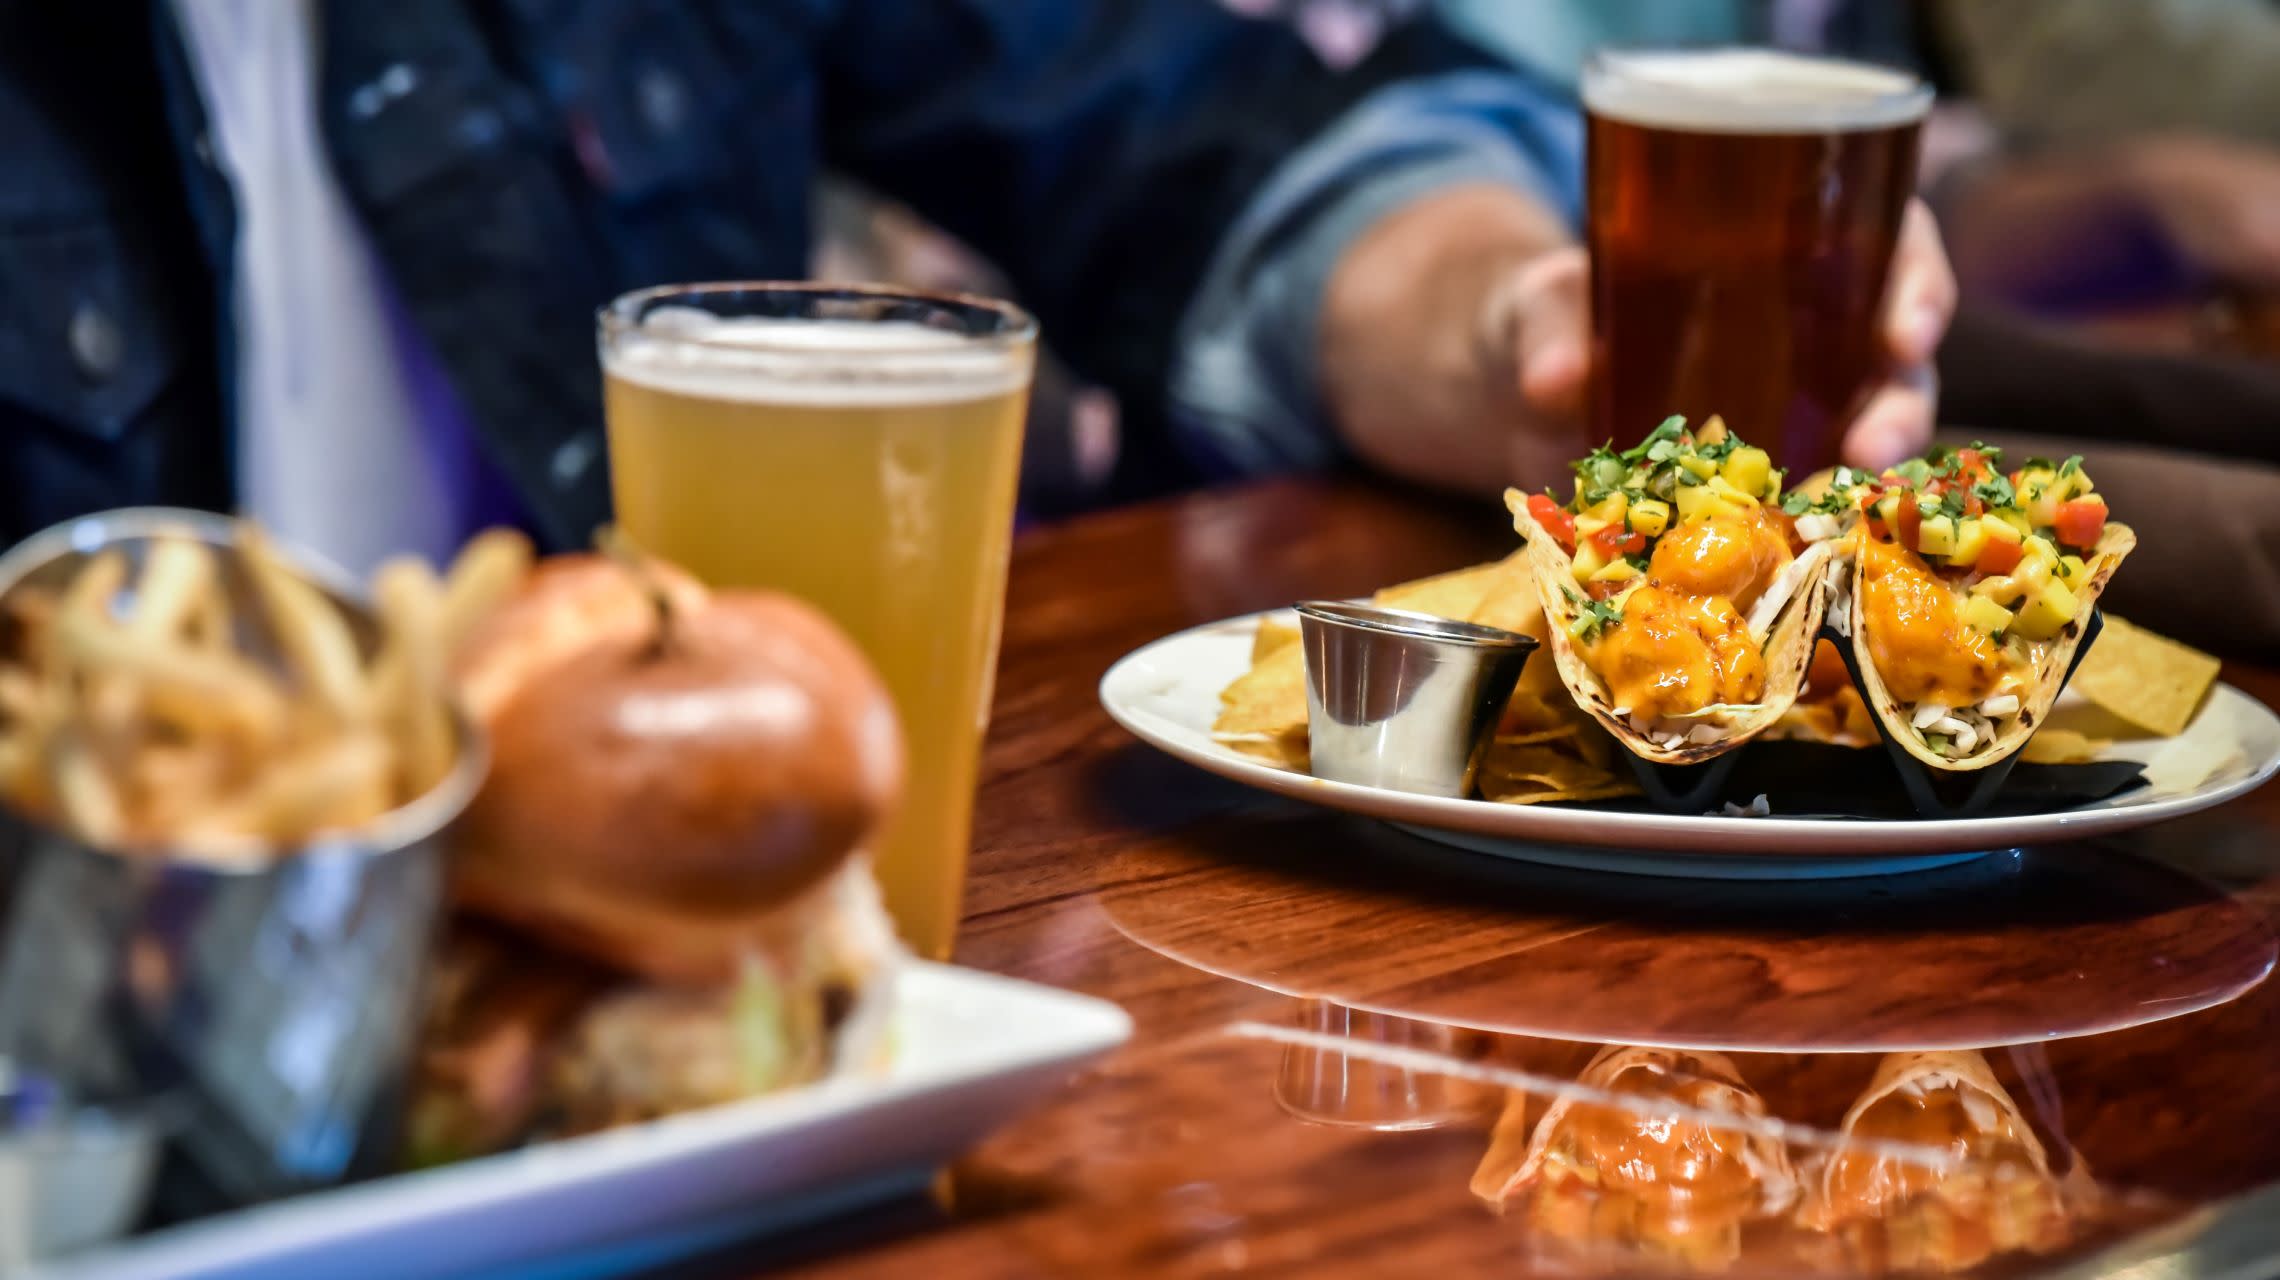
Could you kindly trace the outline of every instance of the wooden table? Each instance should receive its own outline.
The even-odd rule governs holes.
[[[2119,844],[2046,848],[1884,882],[1777,888],[1644,881],[1544,871],[1441,850],[1366,823],[1255,796],[1159,757],[1112,726],[1094,698],[1101,672],[1128,649],[1181,627],[1306,596],[1351,593],[1500,554],[1511,538],[1493,504],[1467,505],[1333,482],[1285,482],[1094,517],[1028,537],[1016,557],[960,961],[1120,1001],[1137,1023],[1133,1043],[960,1163],[932,1201],[899,1204],[703,1263],[680,1273],[912,1277],[1150,1274],[1528,1275],[1586,1255],[1603,1274],[1643,1269],[1641,1253],[1604,1240],[1565,1244],[1517,1214],[1500,1215],[1468,1189],[1508,1095],[1457,1075],[1276,1042],[1291,1027],[1566,1080],[1605,1042],[1722,1045],[1774,1116],[1832,1137],[1887,1048],[1979,1046],[2063,1166],[2078,1158],[2103,1194],[2049,1257],[1997,1260],[2006,1275],[2085,1255],[2226,1196],[2280,1180],[2280,986],[2268,984],[2280,898],[2280,788]],[[1891,1256],[1875,1232],[1840,1240],[1759,1224],[1735,1273],[1877,1273]],[[2269,701],[2280,696],[2280,674],[2234,669],[2227,677]]]

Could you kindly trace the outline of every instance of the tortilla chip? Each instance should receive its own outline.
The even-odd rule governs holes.
[[[2099,758],[2103,751],[2112,744],[2108,740],[2091,737],[2075,730],[2046,726],[2027,741],[2020,756],[2022,762],[2040,764],[2068,764],[2085,763]]]
[[[1535,745],[1578,737],[1582,727],[1576,723],[1546,729],[1514,733],[1499,732],[1494,739],[1494,745],[1509,747]]]
[[[1505,562],[1498,561],[1381,589],[1371,600],[1379,607],[1405,610],[1458,621],[1472,620],[1489,588],[1505,573]]]
[[[1218,737],[1219,741],[1238,753],[1275,767],[1306,773],[1310,767],[1310,748],[1308,734],[1302,729],[1295,733],[1241,737]]]
[[[1221,693],[1222,711],[1214,726],[1214,734],[1280,736],[1295,732],[1304,734],[1307,715],[1304,660],[1300,646],[1290,645],[1274,651],[1233,682]]]
[[[1527,804],[1612,798],[1639,794],[1636,786],[1575,753],[1580,734],[1560,735],[1567,741],[1497,742],[1483,760],[1476,783],[1483,798],[1498,803]]]
[[[2221,663],[2216,658],[2159,635],[2108,612],[2100,638],[2088,648],[2070,683],[2070,688],[2104,710],[2157,737],[2173,737],[2185,730],[2216,680]]]
[[[1251,655],[1254,668],[1280,650],[1298,645],[1302,635],[1297,625],[1278,622],[1272,619],[1261,619],[1255,634]]]

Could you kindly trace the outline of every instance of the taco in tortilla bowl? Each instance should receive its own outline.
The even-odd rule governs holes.
[[[1950,773],[1982,770],[2016,754],[2040,726],[2067,680],[2098,599],[2137,540],[2129,527],[2108,521],[2105,503],[2075,457],[2056,464],[2034,459],[2006,473],[1999,450],[1977,447],[1936,451],[1872,478],[1857,472],[1842,475],[1815,515],[1840,515],[1855,521],[1848,537],[1850,563],[1833,616],[1850,635],[1866,703],[1904,751],[1930,768]]]
[[[1674,416],[1630,450],[1600,449],[1578,463],[1572,500],[1508,491],[1505,499],[1534,562],[1557,671],[1575,701],[1638,757],[1662,764],[1696,764],[1731,749],[1776,725],[1802,688],[1823,614],[1842,522],[1832,517],[1796,522],[1779,507],[1782,477],[1763,450],[1745,445],[1714,418],[1696,433]]]

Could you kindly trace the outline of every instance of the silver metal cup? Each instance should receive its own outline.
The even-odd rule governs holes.
[[[96,848],[0,807],[0,1054],[86,1098],[170,1095],[182,1101],[179,1146],[223,1198],[243,1203],[333,1182],[370,1166],[393,1140],[390,1112],[406,1076],[443,896],[442,833],[472,799],[488,764],[481,736],[461,718],[457,764],[441,785],[367,827],[243,867]],[[212,545],[246,653],[275,663],[277,650],[236,553],[229,520],[188,510],[132,509],[92,516],[40,533],[0,559],[0,599],[29,584],[60,585],[96,552],[117,547],[135,562],[160,535],[193,537]],[[344,607],[368,652],[378,629],[345,573],[298,556],[297,564]]]
[[[1536,641],[1512,632],[1410,612],[1342,602],[1317,601],[1298,604],[1307,677],[1311,770],[1321,778],[1431,795],[1461,797],[1471,792],[1476,770]]]

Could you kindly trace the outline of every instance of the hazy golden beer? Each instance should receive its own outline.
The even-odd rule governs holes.
[[[1690,52],[1606,52],[1587,65],[1581,88],[1588,119],[1587,237],[1591,260],[1594,357],[1592,442],[1631,440],[1673,412],[1697,421],[1715,413],[1799,476],[1835,462],[1842,434],[1886,366],[1878,321],[1900,224],[1914,182],[1920,127],[1932,94],[1906,72],[1747,48]]]
[[[978,760],[992,695],[1021,442],[1033,358],[1034,324],[1012,306],[822,286],[700,286],[627,295],[600,318],[616,518],[635,541],[717,585],[772,587],[802,596],[829,612],[866,650],[893,692],[910,747],[904,804],[873,855],[889,908],[912,947],[935,959],[949,955],[958,919]]]

